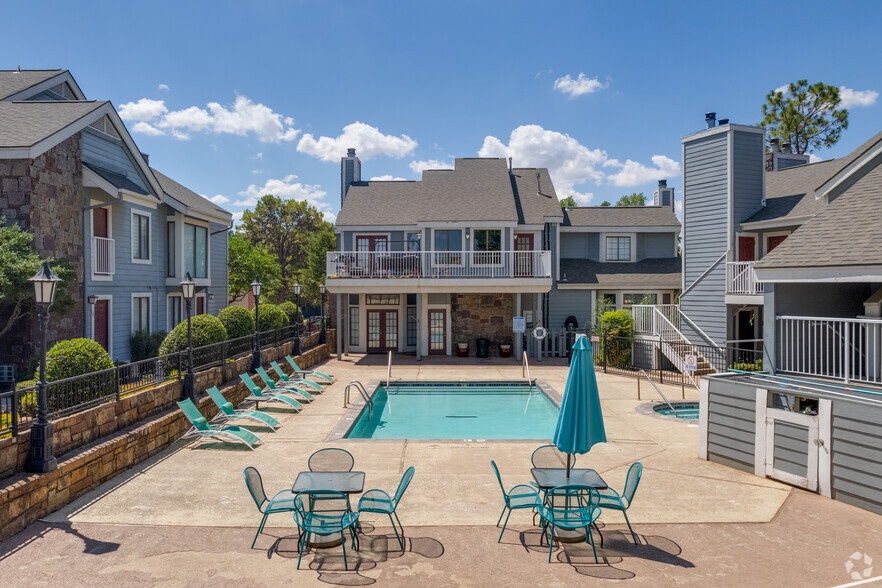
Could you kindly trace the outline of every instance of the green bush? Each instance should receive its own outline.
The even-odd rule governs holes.
[[[131,359],[133,362],[156,357],[159,353],[159,349],[167,334],[163,331],[156,331],[151,333],[143,330],[135,331],[135,333],[130,340],[130,349]]]
[[[79,338],[57,342],[46,354],[46,375],[47,381],[60,380],[93,372],[113,368],[114,364],[110,356],[99,343],[91,339]],[[39,379],[39,375],[35,375],[35,379]]]
[[[208,314],[203,314],[192,317],[192,343],[194,348],[227,340],[227,331],[219,318]],[[187,349],[187,323],[185,319],[173,329],[166,337],[159,349],[160,355],[164,355]]]
[[[634,334],[634,322],[630,311],[622,310],[605,312],[600,317],[600,323],[603,345],[608,346],[605,350],[601,347],[601,356],[605,351],[608,364],[623,368],[630,366],[631,362],[631,350]]]
[[[293,325],[301,323],[303,319],[302,311],[293,302],[287,301],[278,306],[288,317],[288,324]]]
[[[289,322],[288,315],[277,306],[272,304],[260,304],[260,315],[259,324],[261,332],[276,330],[287,326]],[[254,311],[252,311],[252,317],[254,318]]]
[[[751,363],[745,362],[741,362],[733,363],[729,368],[735,370],[751,372],[759,372],[763,371],[763,359],[757,359],[756,361]]]
[[[220,310],[218,317],[226,329],[228,338],[233,339],[250,335],[254,332],[254,320],[250,312],[246,309],[240,306],[231,306]]]

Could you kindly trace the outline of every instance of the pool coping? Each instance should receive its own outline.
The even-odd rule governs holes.
[[[656,418],[690,424],[697,425],[698,421],[696,420],[680,418],[673,416],[661,414],[654,410],[654,407],[660,405],[665,405],[664,401],[648,401],[638,405],[634,410],[639,414]],[[699,402],[697,401],[674,400],[670,403],[676,406],[678,403],[699,404]]]
[[[413,438],[380,439],[368,438],[347,438],[346,435],[352,427],[366,404],[365,400],[358,394],[355,400],[351,400],[347,410],[341,417],[335,426],[325,438],[324,442],[392,442],[396,441],[440,443],[460,443],[527,442],[546,441],[551,438],[525,439],[475,439],[449,438],[435,439]],[[544,380],[534,378],[534,384],[559,410],[562,400],[562,395]],[[453,379],[449,380],[421,380],[415,381],[422,384],[433,383],[479,383],[486,384],[499,383],[506,384],[523,383],[523,380],[492,380]],[[378,379],[371,379],[365,388],[368,395],[371,399],[383,381]]]

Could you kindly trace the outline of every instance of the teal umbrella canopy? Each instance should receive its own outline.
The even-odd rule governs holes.
[[[589,338],[585,336],[578,336],[574,344],[572,359],[553,440],[554,445],[561,451],[568,454],[583,454],[588,452],[594,444],[607,441],[594,367],[592,350]]]

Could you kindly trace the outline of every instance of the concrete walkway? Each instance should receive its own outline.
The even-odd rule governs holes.
[[[327,362],[319,368],[337,379],[300,414],[274,410],[283,425],[277,432],[255,430],[267,442],[255,452],[219,444],[180,444],[112,481],[0,546],[0,572],[11,565],[37,579],[56,564],[32,567],[27,554],[48,553],[92,583],[118,584],[121,578],[137,583],[271,585],[295,579],[298,585],[317,581],[355,585],[381,580],[383,585],[413,585],[423,577],[431,585],[565,585],[582,575],[637,580],[639,584],[721,583],[768,579],[780,585],[830,585],[849,581],[843,567],[850,554],[863,550],[882,559],[882,517],[697,458],[697,424],[638,413],[636,408],[656,393],[643,382],[643,401],[637,401],[635,379],[597,374],[609,442],[578,458],[580,464],[595,468],[613,488],[622,488],[629,463],[642,461],[645,474],[628,517],[648,544],[636,548],[622,532],[624,520],[619,513],[604,511],[605,562],[597,566],[580,545],[554,550],[560,565],[547,565],[547,548],[538,549],[538,534],[527,512],[514,512],[502,545],[497,545],[494,528],[503,500],[488,461],[496,460],[507,486],[530,480],[530,455],[537,441],[344,440],[333,442],[354,454],[357,469],[366,471],[366,488],[378,487],[393,492],[405,468],[413,465],[417,472],[398,512],[411,538],[405,554],[390,552],[382,535],[388,522],[365,516],[370,535],[362,539],[361,572],[337,572],[339,548],[306,556],[314,571],[296,571],[288,559],[295,550],[291,517],[277,514],[268,524],[278,526],[259,539],[256,550],[247,549],[260,518],[242,480],[242,469],[250,464],[260,469],[268,494],[289,487],[314,450],[330,445],[324,440],[343,416],[343,388],[349,380],[386,379],[385,357],[353,356]],[[522,367],[511,360],[427,358],[420,362],[404,356],[395,359],[392,378],[404,380],[518,380]],[[568,369],[559,359],[532,364],[532,374],[562,393]],[[806,574],[821,563],[831,565],[829,574]],[[669,399],[680,398],[681,387],[663,387]],[[101,573],[92,577],[93,561],[100,560]],[[697,400],[697,392],[687,390],[687,398]]]

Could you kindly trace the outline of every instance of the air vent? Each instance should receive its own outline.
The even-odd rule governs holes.
[[[105,116],[100,119],[90,124],[89,126],[94,129],[117,139],[120,139],[120,137],[108,116]]]

